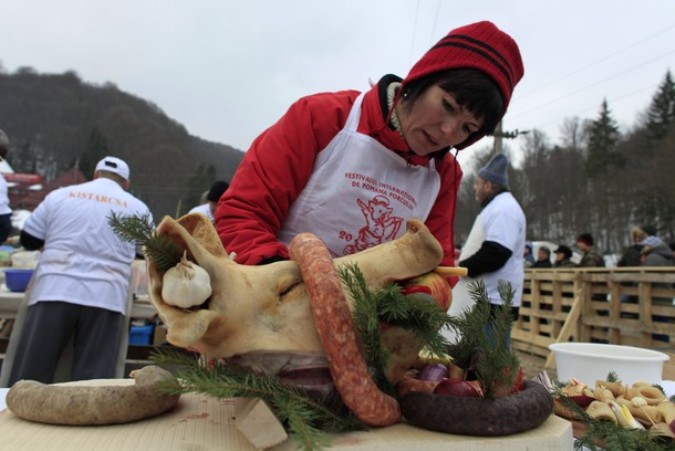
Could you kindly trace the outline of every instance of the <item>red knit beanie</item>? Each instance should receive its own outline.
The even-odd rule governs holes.
[[[576,241],[578,243],[580,242],[585,244],[588,246],[592,246],[594,245],[594,241],[593,236],[589,233],[582,233],[577,236]]]
[[[497,28],[492,22],[483,21],[464,26],[451,31],[424,55],[412,68],[402,83],[402,89],[407,83],[436,72],[452,69],[474,69],[482,71],[495,81],[504,98],[504,114],[507,109],[514,88],[523,75],[524,71],[519,49],[515,41],[507,34]]]

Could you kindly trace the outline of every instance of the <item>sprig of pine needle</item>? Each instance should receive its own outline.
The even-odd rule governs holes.
[[[378,306],[379,317],[385,322],[413,332],[417,338],[432,354],[441,355],[447,351],[448,342],[440,331],[449,324],[450,318],[445,312],[439,309],[437,305],[430,296],[423,294],[403,295],[398,286],[394,285],[388,290],[383,290]]]
[[[108,223],[116,234],[122,239],[129,242],[142,245],[144,248],[144,253],[149,260],[153,262],[160,273],[165,271],[174,266],[181,260],[182,253],[168,237],[157,235],[151,222],[148,215],[138,216],[123,216],[112,212],[108,218]]]
[[[354,323],[360,342],[364,358],[376,385],[385,392],[391,394],[395,393],[394,388],[385,376],[385,370],[387,363],[387,357],[382,348],[380,338],[380,322],[378,316],[378,298],[369,291],[363,275],[356,265],[346,265],[338,268],[338,272],[350,295],[354,299],[353,314]]]
[[[303,450],[318,450],[330,444],[324,431],[340,432],[364,429],[363,425],[348,411],[334,411],[325,404],[316,401],[297,389],[281,382],[277,378],[253,373],[236,366],[221,362],[210,368],[201,367],[195,358],[180,352],[159,348],[151,357],[152,361],[158,364],[168,364],[176,367],[175,377],[183,382],[180,386],[170,383],[161,386],[162,391],[169,393],[181,393],[197,392],[219,399],[236,397],[259,398],[266,402],[280,421],[286,424]]]
[[[439,355],[445,352],[448,344],[440,331],[449,321],[448,315],[440,309],[429,295],[402,295],[400,286],[393,284],[374,293],[369,291],[363,274],[355,264],[348,264],[337,269],[342,280],[354,302],[353,318],[367,365],[368,365],[375,383],[384,392],[395,395],[396,391],[386,377],[385,373],[388,357],[381,346],[380,323],[382,321],[390,325],[399,327],[408,331],[419,341],[420,345]]]
[[[620,382],[620,380],[618,377],[617,373],[613,371],[610,371],[608,374],[607,379],[605,379],[609,382]]]
[[[575,439],[575,450],[637,451],[665,451],[674,449],[671,439],[656,436],[648,430],[634,429],[626,429],[610,420],[595,420],[587,414],[588,413],[560,389],[566,384],[558,385],[552,396],[560,402],[563,407],[571,411],[578,422],[583,423],[586,428],[583,436]]]
[[[511,328],[512,319],[511,314],[511,306],[513,295],[513,291],[509,283],[500,283],[498,289],[503,305],[493,310],[493,317],[490,319],[490,303],[484,283],[480,280],[470,283],[469,294],[475,302],[474,306],[449,320],[450,328],[455,330],[461,338],[458,342],[449,345],[446,352],[453,357],[456,364],[461,367],[473,371],[476,377],[480,383],[486,398],[492,398],[503,391],[505,387],[512,387],[520,368],[520,363],[517,356],[506,346],[505,339],[507,330]]]

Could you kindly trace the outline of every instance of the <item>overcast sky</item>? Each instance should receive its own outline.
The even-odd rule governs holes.
[[[366,90],[370,81],[390,72],[404,77],[414,62],[450,29],[480,20],[491,20],[519,42],[526,74],[516,89],[503,123],[506,130],[542,129],[555,143],[563,120],[570,117],[595,118],[605,97],[617,121],[624,131],[634,124],[637,112],[644,111],[667,71],[675,69],[675,0],[569,0],[561,1],[489,0],[460,2],[447,0],[119,0],[108,2],[92,0],[1,0],[0,61],[7,72],[27,65],[42,73],[76,72],[84,82],[96,84],[111,82],[124,91],[153,102],[169,116],[185,126],[192,135],[245,150],[259,133],[277,120],[297,97],[317,92],[350,89]],[[473,148],[492,145],[487,137]],[[517,149],[520,138],[507,143]]]

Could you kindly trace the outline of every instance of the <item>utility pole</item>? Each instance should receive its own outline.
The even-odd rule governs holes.
[[[503,133],[502,122],[500,121],[497,125],[493,134],[494,139],[493,148],[493,155],[501,153],[503,148]]]
[[[520,131],[517,128],[513,131],[508,131],[504,132],[502,126],[501,120],[497,125],[492,135],[494,139],[493,146],[493,154],[497,154],[502,152],[503,148],[503,138],[513,139],[521,135],[528,134],[530,130]]]

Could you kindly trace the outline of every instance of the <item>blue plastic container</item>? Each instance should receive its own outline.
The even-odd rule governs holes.
[[[13,292],[23,292],[25,291],[34,271],[33,269],[13,268],[8,268],[4,270],[5,274],[5,283],[8,289]]]
[[[130,326],[129,343],[131,345],[149,345],[151,344],[154,326],[152,325],[145,326]]]

